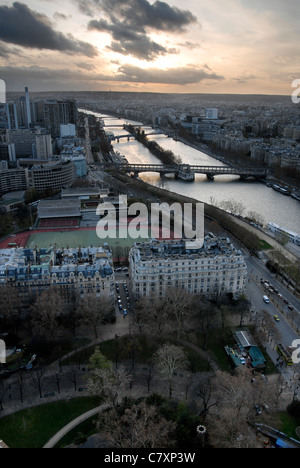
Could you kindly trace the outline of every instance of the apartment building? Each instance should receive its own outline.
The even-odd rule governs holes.
[[[0,170],[0,195],[10,192],[18,191],[23,190],[27,190],[29,187],[29,178],[28,169],[8,169]]]
[[[32,167],[31,172],[31,181],[32,185],[36,190],[41,191],[50,188],[54,190],[60,190],[63,188],[67,188],[71,187],[74,182],[76,178],[76,170],[74,165],[72,161],[69,160],[65,161],[58,161],[50,162],[43,164],[37,164]]]
[[[110,251],[102,248],[88,248],[55,250],[53,247],[48,249],[12,249],[0,250],[0,287],[6,284],[10,284],[16,287],[26,296],[26,292],[39,293],[44,289],[52,288],[60,290],[63,295],[66,299],[74,292],[79,293],[83,298],[87,295],[93,295],[98,298],[105,299],[113,301],[115,293],[115,280],[112,261],[112,257]]]
[[[163,297],[167,289],[173,287],[183,289],[189,293],[200,294],[210,298],[223,293],[231,293],[235,296],[240,295],[245,291],[247,270],[245,261],[241,253],[231,244],[230,239],[218,238],[212,235],[206,236],[203,246],[196,242],[191,242],[184,240],[163,241],[153,240],[148,243],[136,243],[130,252],[129,258],[132,289],[137,298],[145,296]]]

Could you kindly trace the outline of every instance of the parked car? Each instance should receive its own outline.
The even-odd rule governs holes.
[[[257,405],[255,405],[255,409],[257,414],[260,415],[262,412],[259,406]]]

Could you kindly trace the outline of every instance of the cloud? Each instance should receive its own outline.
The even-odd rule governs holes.
[[[110,24],[104,20],[100,20],[98,21],[94,20],[89,23],[89,29],[95,29],[102,32],[109,32],[112,36],[114,40],[112,41],[111,45],[107,47],[111,51],[119,53],[123,55],[130,55],[143,60],[152,61],[158,56],[163,56],[169,54],[175,54],[179,52],[173,48],[170,49],[163,46],[154,41],[144,33],[140,33],[126,27],[123,23],[117,22],[114,24]]]
[[[202,68],[190,66],[166,69],[163,70],[155,68],[149,69],[144,69],[130,65],[124,65],[119,68],[116,79],[120,81],[146,83],[159,84],[182,85],[184,86],[190,84],[198,83],[205,80],[224,80],[223,76],[213,73],[209,73]]]
[[[73,69],[51,69],[44,67],[35,66],[25,67],[16,67],[12,66],[0,67],[0,75],[6,82],[12,90],[22,89],[26,83],[33,88],[38,89],[58,89],[63,85],[67,90],[69,85],[71,89],[82,89],[83,85],[87,86],[87,89],[95,88],[98,83],[112,82],[119,83],[130,83],[179,85],[183,86],[209,80],[215,80],[220,81],[224,79],[223,77],[214,73],[209,73],[204,69],[190,66],[161,70],[156,68],[152,68],[147,70],[129,65],[122,65],[115,74],[109,74],[99,73],[93,69],[90,73],[87,69],[83,71],[77,69],[75,74]]]
[[[107,32],[111,35],[113,40],[109,50],[125,55],[131,55],[137,58],[149,61],[153,61],[156,57],[165,55],[179,53],[175,48],[167,48],[151,39],[148,32],[155,31],[173,33],[182,33],[187,26],[197,21],[197,19],[191,12],[170,6],[166,2],[157,1],[151,5],[147,0],[96,0],[92,1],[84,0],[79,0],[80,7],[90,15],[94,6],[94,12],[100,11],[105,18],[102,17],[98,20],[94,19],[89,22],[88,27],[89,30],[97,30],[101,32]]]
[[[50,21],[46,15],[34,11],[24,4],[16,2],[10,7],[4,6],[0,6],[0,39],[4,42],[19,45],[26,48],[33,49],[43,49],[52,50],[74,54],[85,55],[92,58],[98,54],[97,50],[90,44],[77,40],[71,35],[65,35],[53,29]]]
[[[121,20],[130,27],[137,31],[141,31],[145,28],[149,28],[160,31],[174,31],[178,32],[183,30],[192,23],[197,22],[197,18],[189,11],[180,9],[176,7],[171,7],[168,3],[156,0],[152,5],[148,0],[74,0],[79,6],[81,12],[91,17],[95,17],[99,12],[107,15],[113,23],[117,19]]]

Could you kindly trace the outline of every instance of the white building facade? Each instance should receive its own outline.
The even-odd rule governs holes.
[[[246,263],[240,251],[236,250],[228,239],[207,236],[201,249],[196,242],[194,249],[191,243],[183,240],[165,241],[152,240],[148,243],[138,243],[131,249],[129,257],[131,286],[136,298],[145,297],[164,297],[167,288],[176,288],[183,289],[192,294],[200,294],[209,298],[213,298],[222,294],[230,293],[234,296],[240,296],[245,292],[247,271]]]

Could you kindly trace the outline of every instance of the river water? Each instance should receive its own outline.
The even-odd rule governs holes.
[[[216,176],[213,181],[207,180],[206,175],[196,174],[195,182],[185,182],[175,179],[171,176],[161,178],[159,174],[153,173],[140,174],[140,178],[153,185],[162,187],[179,194],[184,195],[209,204],[213,203],[218,205],[225,200],[234,200],[242,203],[245,209],[244,216],[251,211],[258,213],[263,219],[265,225],[270,222],[274,222],[285,228],[300,234],[300,202],[290,197],[282,195],[258,181],[251,179],[244,181],[235,176]],[[176,155],[180,156],[183,163],[195,165],[205,165],[224,166],[224,164],[208,155],[185,144],[174,140],[164,135],[156,135],[147,137],[153,139],[163,148],[171,151]],[[151,164],[161,164],[160,160],[153,155],[140,143],[134,140],[128,142],[126,138],[113,142],[114,150],[119,152],[126,157],[129,163]],[[123,135],[127,133],[124,129],[117,126],[125,123],[140,124],[136,122],[95,114],[103,119],[106,125],[116,125],[116,127],[110,127],[105,130],[110,131],[117,135]],[[144,126],[144,131],[150,133],[154,129]]]

